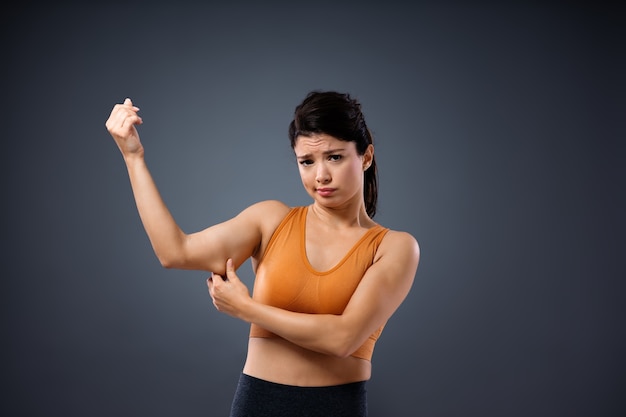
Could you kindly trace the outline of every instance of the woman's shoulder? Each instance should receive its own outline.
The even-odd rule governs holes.
[[[400,278],[403,277],[409,280],[413,279],[420,260],[420,248],[418,242],[410,233],[403,231],[391,230],[389,229],[382,240],[376,252],[374,262],[385,264],[384,269],[390,271],[396,271],[392,275]]]
[[[266,218],[283,217],[289,213],[293,208],[282,202],[278,200],[265,200],[253,204],[246,209],[245,211],[260,217],[261,219]]]
[[[264,233],[273,233],[273,231],[289,213],[293,208],[282,202],[277,200],[264,200],[251,205],[240,214],[247,217],[260,227]]]
[[[396,230],[388,229],[379,247],[379,252],[383,253],[385,252],[390,253],[401,254],[419,259],[420,253],[420,249],[419,244],[415,237],[411,234],[409,232]]]
[[[278,227],[294,208],[278,200],[264,200],[256,203],[250,206],[240,214],[247,217],[250,221],[251,225],[259,229],[261,240],[253,256],[258,262],[260,257],[264,254],[268,244],[271,238]]]

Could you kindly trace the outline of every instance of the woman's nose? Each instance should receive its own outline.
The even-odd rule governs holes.
[[[328,183],[330,179],[330,175],[328,169],[323,165],[325,164],[319,164],[316,173],[316,182],[319,183],[323,184]]]

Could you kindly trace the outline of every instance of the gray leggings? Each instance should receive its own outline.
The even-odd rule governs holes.
[[[303,387],[279,384],[249,376],[242,373],[240,377],[232,405],[230,417],[367,417],[366,381],[333,386],[317,387]]]

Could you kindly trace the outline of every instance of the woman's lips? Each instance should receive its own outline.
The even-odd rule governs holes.
[[[328,197],[332,195],[334,193],[335,189],[333,188],[318,188],[317,191],[317,193],[323,197]]]

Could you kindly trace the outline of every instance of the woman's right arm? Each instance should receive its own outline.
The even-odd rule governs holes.
[[[144,157],[144,150],[135,126],[143,122],[137,113],[139,109],[133,105],[130,99],[126,99],[123,104],[115,105],[105,125],[114,139],[124,158],[137,208],[142,222],[156,255],[163,266],[167,268],[202,270],[223,274],[227,258],[232,258],[237,267],[248,258],[255,255],[267,233],[264,229],[265,221],[274,217],[278,219],[287,208],[279,202],[263,202],[251,206],[232,219],[192,234],[186,234],[181,230],[165,204],[147,167]]]

